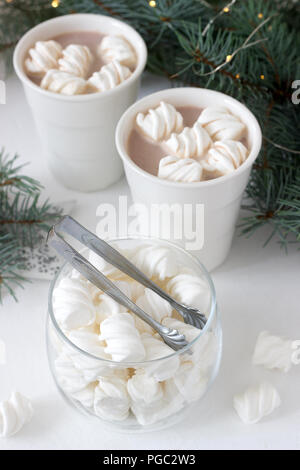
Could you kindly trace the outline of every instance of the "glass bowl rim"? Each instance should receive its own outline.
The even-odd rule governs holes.
[[[146,361],[133,361],[129,362],[121,361],[115,361],[108,359],[98,357],[80,348],[68,338],[58,324],[55,317],[52,304],[53,292],[60,274],[69,263],[65,261],[52,280],[50,285],[48,297],[48,313],[55,329],[64,342],[82,354],[90,359],[99,361],[108,365],[118,366],[120,368],[133,368],[140,367],[167,360],[189,351],[194,344],[203,336],[209,328],[213,320],[218,313],[215,287],[211,277],[204,265],[193,255],[177,244],[168,240],[158,238],[135,235],[127,235],[129,236],[112,238],[104,240],[109,243],[114,243],[120,241],[130,241],[132,240],[162,243],[176,250],[176,249],[189,258],[199,266],[209,287],[211,296],[211,303],[209,315],[205,327],[200,331],[199,335],[190,342],[184,347],[166,356],[159,358]]]

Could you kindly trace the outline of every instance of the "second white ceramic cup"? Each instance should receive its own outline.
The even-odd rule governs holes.
[[[23,85],[28,102],[32,110],[50,168],[58,180],[65,186],[71,189],[88,192],[103,189],[116,181],[121,177],[123,170],[115,145],[114,135],[117,123],[123,112],[136,100],[140,78],[145,66],[147,57],[147,50],[143,39],[133,28],[122,22],[102,15],[86,14],[72,14],[45,21],[32,29],[23,36],[16,47],[14,55],[14,68]],[[27,76],[24,69],[24,61],[29,49],[39,40],[48,40],[60,34],[75,31],[98,31],[103,34],[122,35],[134,46],[137,54],[137,65],[132,75],[115,89],[104,92],[84,95],[66,96],[50,92],[42,89],[31,81]]]
[[[183,217],[179,224],[195,225],[196,206],[201,204],[204,210],[203,225],[203,245],[201,249],[195,248],[194,253],[209,271],[221,264],[228,255],[231,245],[243,193],[246,187],[252,166],[260,151],[262,137],[259,125],[253,114],[242,104],[236,100],[222,93],[205,89],[195,88],[174,88],[152,94],[140,100],[129,108],[119,121],[116,132],[116,142],[119,153],[123,161],[126,175],[131,191],[134,202],[145,206],[149,208],[155,204],[160,206],[177,204],[182,207],[190,207],[190,221]],[[241,119],[246,126],[249,151],[248,159],[235,171],[227,175],[212,180],[195,183],[183,183],[168,181],[149,174],[134,163],[127,152],[127,144],[129,135],[133,127],[137,113],[146,111],[159,105],[160,101],[165,101],[177,106],[196,106],[202,108],[210,106],[224,106]],[[184,226],[178,227],[174,226],[170,233],[169,239],[181,244],[187,249],[191,245],[191,241],[187,235]],[[161,238],[164,232],[163,225],[171,223],[169,218],[157,220],[151,217],[150,224],[159,226]],[[175,237],[175,231],[182,234],[181,240]],[[169,230],[167,226],[165,233]]]

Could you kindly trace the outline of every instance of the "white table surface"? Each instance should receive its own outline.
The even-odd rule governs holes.
[[[7,351],[7,364],[0,366],[0,400],[7,398],[12,390],[16,389],[32,399],[35,410],[34,418],[18,435],[6,440],[0,440],[0,449],[186,449],[300,449],[300,366],[295,366],[288,375],[251,367],[251,358],[255,342],[259,332],[266,329],[276,334],[282,334],[294,339],[300,339],[300,303],[299,299],[300,271],[300,253],[295,247],[290,247],[288,255],[274,242],[263,248],[268,231],[259,232],[250,239],[236,237],[229,257],[225,263],[212,274],[223,319],[224,337],[224,352],[220,373],[210,392],[189,418],[178,426],[155,433],[128,435],[109,432],[96,420],[91,421],[66,405],[56,389],[48,368],[45,343],[45,323],[49,282],[37,281],[18,291],[19,303],[6,296],[0,310],[0,339],[5,340]],[[102,202],[115,202],[119,194],[129,194],[125,179],[104,191],[90,194],[80,194],[63,188],[49,172],[43,159],[40,145],[22,89],[16,77],[12,76],[7,81],[7,105],[0,105],[0,146],[4,145],[9,152],[19,152],[22,162],[30,162],[27,168],[28,174],[39,179],[45,186],[45,196],[50,196],[53,201],[78,200],[74,216],[94,231],[97,223],[96,208]],[[240,421],[232,407],[233,395],[249,386],[267,380],[277,387],[282,399],[282,406],[272,415],[257,425],[246,426]],[[145,74],[140,96],[168,87],[168,81]]]

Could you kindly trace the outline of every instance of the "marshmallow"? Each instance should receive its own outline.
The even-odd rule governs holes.
[[[93,57],[88,47],[86,46],[74,44],[70,44],[62,51],[63,57],[58,60],[59,70],[79,77],[86,78],[90,67],[93,60]]]
[[[5,438],[9,437],[15,434],[20,431],[23,426],[30,421],[33,415],[33,408],[31,402],[25,397],[18,392],[13,392],[8,400],[0,402],[0,437]]]
[[[211,145],[212,141],[208,133],[201,125],[197,120],[192,128],[185,127],[182,132],[177,134],[173,133],[169,139],[164,143],[166,148],[172,152],[172,153],[181,158],[199,158],[205,155],[206,152]]]
[[[185,272],[182,272],[170,280],[167,285],[167,289],[170,293],[170,295],[180,302],[186,305],[199,309],[201,313],[207,312],[209,308],[210,300],[209,288],[207,284],[203,279],[195,275],[191,270],[185,270]]]
[[[144,134],[149,137],[155,141],[160,141],[168,139],[171,136],[172,132],[180,132],[183,128],[183,118],[181,114],[177,111],[173,105],[166,103],[162,101],[158,107],[154,109],[150,109],[146,114],[140,113],[137,115],[136,120],[137,125]]]
[[[136,304],[143,310],[147,313],[154,319],[160,323],[161,323],[162,319],[166,317],[170,317],[172,313],[172,308],[169,302],[165,300],[157,294],[150,289],[146,288],[143,295],[137,299]]]
[[[28,74],[35,77],[41,78],[51,69],[56,69],[58,66],[58,60],[62,54],[62,48],[60,44],[55,41],[52,40],[48,41],[40,41],[36,42],[35,46],[29,50],[29,55],[30,57],[25,60],[25,68]]]
[[[95,389],[96,385],[92,383],[91,383],[84,388],[78,391],[71,393],[70,394],[72,398],[80,402],[83,407],[88,408],[92,408],[94,405]]]
[[[98,72],[94,72],[92,76],[88,79],[88,83],[90,87],[93,91],[102,92],[112,89],[119,85],[131,76],[131,70],[127,67],[122,65],[117,61],[115,60],[110,63],[101,67],[101,68]]]
[[[83,78],[58,70],[52,69],[48,70],[42,81],[40,86],[44,89],[55,93],[59,93],[65,95],[77,95],[85,93],[86,89],[86,82]]]
[[[107,62],[111,62],[115,60],[119,61],[123,65],[130,67],[135,66],[137,61],[136,55],[134,50],[130,43],[124,38],[122,36],[118,36],[108,35],[103,38],[98,49],[98,53],[101,58]]]
[[[148,405],[159,400],[163,397],[163,388],[161,383],[156,380],[152,377],[148,376],[144,371],[138,370],[135,375],[128,380],[127,385],[127,389],[132,401],[142,403],[140,404]]]
[[[247,148],[240,142],[235,141],[231,140],[226,140],[215,142],[214,144],[208,152],[206,157],[202,163],[203,169],[209,172],[216,172],[220,175],[225,175],[232,172],[238,168],[246,160],[247,156]]]
[[[197,161],[190,158],[179,158],[175,156],[166,156],[161,159],[159,163],[158,176],[160,178],[172,181],[189,183],[201,181],[202,177],[203,168],[201,164]]]
[[[283,372],[287,372],[291,369],[292,365],[292,347],[293,341],[286,339],[273,335],[266,331],[262,331],[259,336],[256,344],[252,362],[257,366],[263,366],[267,369],[275,369],[279,370]]]
[[[141,271],[149,277],[156,277],[160,280],[165,280],[165,279],[176,275],[178,271],[178,267],[176,259],[170,249],[166,247],[153,244],[154,245],[145,245],[139,246],[132,257],[132,263],[136,265]]]
[[[272,413],[275,409],[279,407],[281,403],[280,397],[276,389],[271,385],[267,383],[263,383],[256,387],[250,388],[243,393],[235,396],[234,399],[234,407],[242,421],[246,424],[254,424],[260,421],[264,417]]]
[[[145,350],[139,333],[135,326],[132,316],[128,313],[117,313],[110,316],[101,323],[100,328],[100,340],[105,341],[107,345],[104,349],[105,353],[111,355],[113,361],[142,361],[145,357]]]
[[[104,378],[100,380],[98,385],[95,389],[94,409],[97,416],[104,419],[114,421],[120,421],[124,420],[128,417],[130,404],[130,399],[127,391],[126,382],[120,378],[113,376],[114,377]]]
[[[87,282],[79,279],[74,279],[66,277],[61,279],[59,283],[55,288],[53,292],[53,309],[55,317],[57,321],[63,330],[69,330],[91,325],[95,321],[96,315],[96,311],[91,298]]]
[[[145,333],[141,335],[142,341],[146,352],[145,361],[153,361],[161,358],[162,360],[145,365],[145,371],[147,375],[154,377],[155,380],[159,381],[163,381],[173,377],[179,366],[179,359],[177,355],[173,355],[172,357],[166,359],[162,359],[168,356],[174,354],[174,350],[171,348],[161,340],[150,335]]]
[[[207,388],[208,380],[207,376],[203,374],[199,364],[195,364],[190,361],[182,364],[176,373],[174,377],[174,382],[179,391],[187,402],[192,402],[198,400],[205,392]]]
[[[211,106],[204,109],[200,115],[198,121],[206,130],[214,141],[231,140],[241,140],[244,135],[246,127],[240,120],[238,117],[230,113],[227,108],[223,107],[215,107]]]

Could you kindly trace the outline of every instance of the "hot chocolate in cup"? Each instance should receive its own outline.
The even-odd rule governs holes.
[[[178,243],[198,257],[208,270],[212,270],[221,264],[226,258],[230,249],[240,208],[242,196],[248,182],[252,166],[260,151],[262,138],[260,127],[254,115],[240,102],[222,93],[210,90],[197,88],[173,88],[152,94],[138,101],[125,112],[119,122],[116,131],[116,143],[119,154],[123,162],[128,183],[132,194],[133,200],[141,210],[140,231],[143,235],[157,236]],[[161,101],[172,104],[176,108],[190,107],[202,109],[210,106],[225,107],[231,113],[239,118],[247,126],[244,139],[248,150],[248,156],[242,165],[230,173],[213,179],[191,183],[177,182],[162,179],[152,174],[133,161],[128,148],[130,135],[135,126],[137,114],[158,107]]]
[[[23,36],[16,47],[14,54],[14,68],[23,85],[28,102],[32,110],[49,166],[56,177],[63,185],[71,189],[88,192],[102,189],[117,181],[122,175],[123,171],[122,165],[117,153],[114,137],[116,125],[122,114],[136,99],[141,75],[145,67],[147,56],[147,50],[143,39],[133,28],[122,22],[102,15],[86,14],[73,14],[55,18],[44,22],[33,28]],[[24,65],[29,49],[33,47],[37,41],[44,41],[56,38],[63,34],[76,32],[97,33],[104,35],[115,35],[124,37],[134,48],[137,58],[137,63],[130,77],[114,88],[104,92],[68,96],[43,89],[28,77]]]

